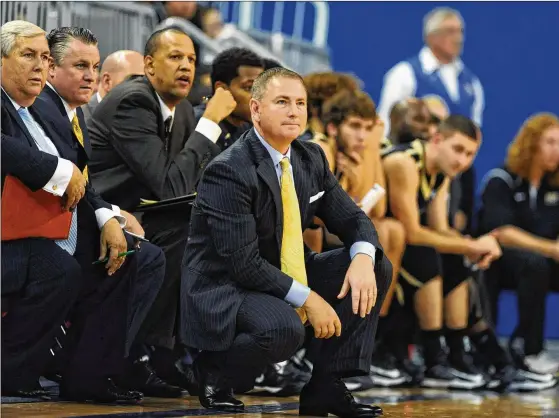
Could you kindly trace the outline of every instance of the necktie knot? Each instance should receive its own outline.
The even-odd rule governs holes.
[[[18,110],[18,113],[22,119],[26,120],[30,120],[30,114],[28,109],[24,107],[20,107]]]
[[[282,169],[282,173],[286,173],[289,169],[290,165],[289,158],[285,157],[280,161],[280,165]]]
[[[75,113],[72,119],[72,124],[74,128],[77,127],[79,128],[80,127],[79,124],[79,120],[77,116],[77,113]]]

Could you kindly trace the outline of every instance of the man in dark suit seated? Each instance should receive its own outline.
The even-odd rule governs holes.
[[[91,154],[91,145],[81,106],[89,100],[100,58],[96,38],[90,30],[74,27],[53,29],[47,37],[51,53],[51,62],[47,84],[37,101],[37,105],[43,105],[53,110],[52,116],[60,130],[73,135],[74,144],[79,145],[79,149],[85,153],[81,155],[85,157]],[[180,397],[183,391],[178,387],[174,387],[159,379],[149,365],[146,350],[142,346],[145,336],[140,333],[131,349],[130,364],[124,375],[117,379],[117,383],[125,387],[143,392],[146,396],[159,397]],[[146,317],[160,288],[161,283],[143,275],[137,279],[145,278],[145,284],[139,281],[134,284],[140,290],[131,307],[136,312],[132,316],[135,320],[129,327],[136,334]],[[126,219],[125,230],[143,237],[145,232],[134,216],[129,213],[114,206]],[[152,244],[144,244],[138,257],[142,258],[155,251],[160,254],[161,250]],[[131,343],[135,338],[128,338]],[[57,110],[60,117],[56,118]]]
[[[64,344],[65,359],[59,395],[66,400],[109,402],[136,402],[142,398],[142,393],[119,389],[109,377],[119,374],[127,348],[127,339],[134,339],[133,325],[150,306],[154,298],[144,300],[145,306],[132,305],[136,297],[145,296],[137,285],[149,282],[152,288],[158,289],[164,276],[165,260],[161,251],[155,247],[126,257],[122,254],[134,245],[126,240],[119,222],[124,220],[111,206],[100,198],[87,180],[87,157],[80,145],[73,141],[70,131],[61,128],[56,121],[57,109],[43,107],[35,100],[45,85],[50,50],[43,30],[26,22],[10,22],[2,27],[2,45],[12,45],[11,49],[3,51],[2,74],[2,181],[7,174],[16,177],[32,190],[44,189],[60,197],[65,209],[73,210],[68,240],[54,240],[27,238],[2,243],[3,256],[2,297],[10,297],[13,304],[3,324],[2,346],[3,358],[3,388],[15,389],[9,386],[20,379],[38,379],[39,374],[44,373],[49,353],[48,345]],[[71,292],[77,291],[77,301],[72,305],[73,293],[67,296],[68,306],[59,306],[57,287],[48,281],[71,274],[77,288],[69,287]],[[71,322],[67,337],[54,339],[49,327],[60,327],[66,318]],[[61,311],[54,316],[48,314],[51,304]],[[104,259],[106,254],[109,262],[93,264]],[[76,71],[86,71],[76,66]]]
[[[103,98],[115,87],[130,77],[137,76],[143,76],[143,55],[136,51],[126,50],[121,50],[113,53],[106,57],[101,68],[99,75],[98,91],[92,96],[88,103],[81,106],[83,111],[86,124],[87,124],[96,108]]]
[[[216,143],[223,151],[231,145],[245,132],[252,127],[249,103],[250,102],[252,85],[256,77],[264,71],[263,63],[260,57],[250,50],[242,48],[230,48],[217,55],[212,63],[211,74],[212,87],[214,92],[220,87],[231,92],[236,104],[235,110],[219,123],[221,134]],[[195,107],[195,115],[198,121],[202,116],[206,108],[206,103]]]
[[[300,414],[325,416],[329,413],[344,417],[371,417],[383,413],[379,407],[357,404],[339,378],[368,374],[379,311],[391,280],[391,265],[382,250],[373,224],[341,188],[329,169],[324,154],[317,145],[296,140],[307,122],[307,95],[301,76],[280,67],[263,72],[255,81],[252,89],[251,112],[254,126],[231,147],[208,165],[200,183],[192,214],[190,236],[183,263],[185,323],[188,330],[186,344],[201,350],[193,365],[200,384],[200,401],[203,407],[242,412],[244,405],[233,397],[232,390],[245,391],[253,387],[256,376],[269,364],[289,359],[303,343],[306,323],[313,327],[315,338],[324,339],[315,359],[312,378],[301,393]],[[313,253],[303,245],[303,230],[309,226],[315,215],[345,243],[345,248],[319,254]]]
[[[221,131],[217,124],[233,110],[235,103],[229,92],[219,88],[209,102],[203,116],[196,126],[192,106],[185,98],[189,93],[194,77],[196,57],[191,39],[178,29],[165,29],[154,33],[146,43],[145,54],[145,77],[121,83],[99,104],[88,128],[93,150],[90,167],[95,185],[104,198],[132,213],[139,205],[141,199],[162,200],[186,195],[192,193],[207,162],[221,151],[216,143]],[[145,342],[153,348],[152,363],[162,379],[193,392],[191,379],[176,373],[175,358],[168,350],[175,348],[175,331],[181,279],[180,268],[188,233],[189,218],[182,211],[163,210],[144,214],[142,221],[148,240],[164,249],[167,262],[165,281],[141,332],[148,336]]]

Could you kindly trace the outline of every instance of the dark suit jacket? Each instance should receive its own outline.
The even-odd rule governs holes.
[[[72,126],[61,98],[52,88],[47,85],[38,97],[32,107],[49,120],[55,128],[57,133],[65,142],[70,144],[71,155],[62,158],[70,159],[82,171],[89,162],[92,153],[91,146],[82,110],[79,108],[76,109],[79,122],[84,138],[84,145],[82,146],[73,132]],[[86,190],[86,198],[91,204],[94,209],[105,208],[112,209],[111,205],[102,199],[93,187],[90,174],[90,178]]]
[[[283,216],[280,188],[273,162],[268,152],[251,129],[226,151],[214,159],[207,167],[200,182],[192,214],[190,235],[183,262],[184,310],[181,327],[187,330],[185,343],[190,346],[214,351],[227,349],[232,343],[236,333],[235,320],[238,309],[247,291],[264,292],[284,300],[294,280],[280,271],[280,255]],[[303,230],[309,226],[316,215],[322,219],[329,231],[340,237],[348,250],[355,242],[364,241],[373,244],[377,249],[377,262],[382,261],[383,253],[373,224],[342,189],[330,171],[324,154],[317,144],[295,140],[292,144],[291,161],[300,209]],[[309,204],[310,198],[323,191],[322,197]],[[307,249],[307,262],[313,254]]]
[[[147,78],[143,77],[122,83],[114,88],[99,104],[89,124],[89,134],[92,142],[93,152],[90,168],[96,186],[103,197],[126,210],[133,211],[138,206],[141,198],[159,200],[182,196],[193,192],[203,170],[209,160],[219,153],[219,147],[203,135],[195,131],[193,108],[187,100],[183,100],[176,108],[170,141],[166,144],[164,123],[158,98]]]
[[[82,112],[83,111],[85,123],[88,124],[93,114],[99,103],[97,96],[97,94],[94,94],[88,103],[82,106],[81,107]]]
[[[41,151],[37,147],[34,140],[9,99],[2,90],[1,117],[2,142],[1,159],[2,185],[6,175],[11,175],[17,178],[29,188],[34,191],[40,190],[51,178],[57,168],[57,157]],[[46,105],[37,99],[33,105],[28,108],[30,112],[56,147],[61,157],[71,161],[81,169],[85,168],[80,157],[80,146],[75,144],[69,131],[61,127],[58,113],[52,111],[52,105]],[[98,236],[99,232],[94,211],[102,207],[112,208],[100,198],[90,185],[87,185],[85,197],[78,203],[79,241],[92,239],[98,243]],[[26,274],[10,275],[10,281],[5,282],[3,277],[3,293],[20,288],[26,280]],[[10,254],[10,243],[3,243],[3,257],[17,257],[17,254]],[[16,261],[21,264],[18,270],[26,273],[28,258]],[[97,244],[93,250],[99,248]]]

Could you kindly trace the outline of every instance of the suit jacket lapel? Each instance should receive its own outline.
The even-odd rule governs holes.
[[[278,248],[281,249],[282,236],[283,230],[283,208],[280,187],[275,169],[271,158],[268,152],[260,142],[254,131],[254,127],[247,133],[247,139],[255,156],[256,165],[258,174],[263,180],[266,183],[272,194],[276,209],[276,221],[275,230],[276,240],[278,244]]]
[[[308,169],[306,159],[303,159],[298,148],[292,144],[291,149],[291,163],[293,171],[294,182],[299,204],[301,220],[301,224],[304,222],[306,213],[308,208],[311,191],[311,187],[309,184],[310,177],[310,172]]]
[[[18,124],[25,136],[30,145],[34,147],[37,147],[36,143],[31,134],[28,130],[25,124],[21,118],[7,95],[2,89],[1,98],[2,96],[2,104],[8,112],[14,121]]]
[[[44,115],[37,110],[34,106],[30,106],[29,110],[35,120],[41,127],[46,135],[51,141],[55,146],[60,156],[68,156],[71,151],[71,145],[62,139],[62,133],[57,133],[56,125],[52,120],[48,118],[48,115]]]
[[[169,142],[169,156],[173,158],[180,153],[184,146],[186,137],[185,132],[186,124],[184,120],[186,116],[183,112],[179,104],[175,112],[175,115],[170,135]]]
[[[78,119],[80,127],[81,128],[84,140],[83,148],[86,154],[88,161],[90,157],[92,149],[91,148],[91,144],[89,139],[88,130],[85,121],[85,119],[83,111],[79,106],[76,110],[76,112]]]
[[[73,131],[73,127],[68,117],[68,114],[60,96],[59,96],[57,92],[48,85],[46,85],[43,91],[46,95],[48,95],[55,104],[58,109],[63,117],[64,120],[67,127],[70,131],[72,137],[80,148],[85,152],[87,159],[90,154],[90,146],[88,153],[88,149],[81,145],[75,136]],[[84,143],[86,143],[85,138],[85,121],[83,117],[83,111],[78,107],[76,110],[79,119],[81,111],[81,120],[79,120],[80,126],[84,135]]]

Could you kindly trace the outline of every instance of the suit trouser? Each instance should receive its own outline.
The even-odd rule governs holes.
[[[29,387],[37,382],[51,357],[50,348],[55,345],[55,335],[63,334],[60,328],[78,295],[79,289],[82,283],[79,263],[51,241],[40,239],[24,239],[10,242],[2,242],[2,309],[6,314],[2,321],[2,386],[6,388],[19,389]]]
[[[546,297],[549,290],[559,290],[559,264],[553,260],[532,252],[521,250],[504,248],[502,257],[494,263],[486,273],[486,286],[490,301],[493,320],[497,323],[497,307],[500,290],[504,288],[516,290],[517,294],[519,321],[512,337],[518,337],[524,339],[524,350],[526,355],[536,355],[543,349],[544,335],[544,325],[546,309]]]
[[[167,266],[164,280],[160,290],[140,330],[138,341],[150,345],[172,349],[175,344],[175,337],[180,335],[177,330],[180,295],[181,289],[181,266],[188,237],[189,225],[189,214],[185,217],[184,208],[178,214],[170,210],[166,210],[159,214],[144,214],[142,222],[146,232],[146,236],[154,244],[160,247],[164,252]]]
[[[161,249],[151,244],[143,244],[140,251],[128,256],[125,262],[113,276],[107,276],[105,265],[91,265],[98,257],[98,238],[92,234],[85,239],[79,240],[75,258],[80,263],[83,283],[77,302],[69,315],[71,323],[64,353],[58,360],[63,363],[62,372],[65,381],[85,381],[89,378],[104,378],[121,374],[123,370],[123,362],[159,290],[164,276],[165,262]],[[128,239],[129,249],[133,244],[132,240]]]
[[[306,265],[309,286],[334,307],[342,324],[342,333],[340,337],[333,337],[327,340],[313,340],[310,344],[316,344],[315,349],[311,351],[317,355],[311,359],[315,368],[323,373],[344,377],[368,374],[373,349],[373,345],[380,309],[390,283],[392,267],[386,256],[376,262],[375,270],[378,293],[376,304],[371,313],[365,319],[353,314],[351,293],[341,300],[337,298],[351,261],[347,250],[339,249],[311,256]],[[254,384],[255,379],[266,365],[289,359],[303,344],[305,337],[305,329],[293,308],[284,301],[264,293],[250,292],[241,305],[237,315],[237,327],[238,333],[230,349],[224,352],[202,352],[199,359],[204,366],[213,367],[232,382],[232,386],[240,390],[249,390]]]

